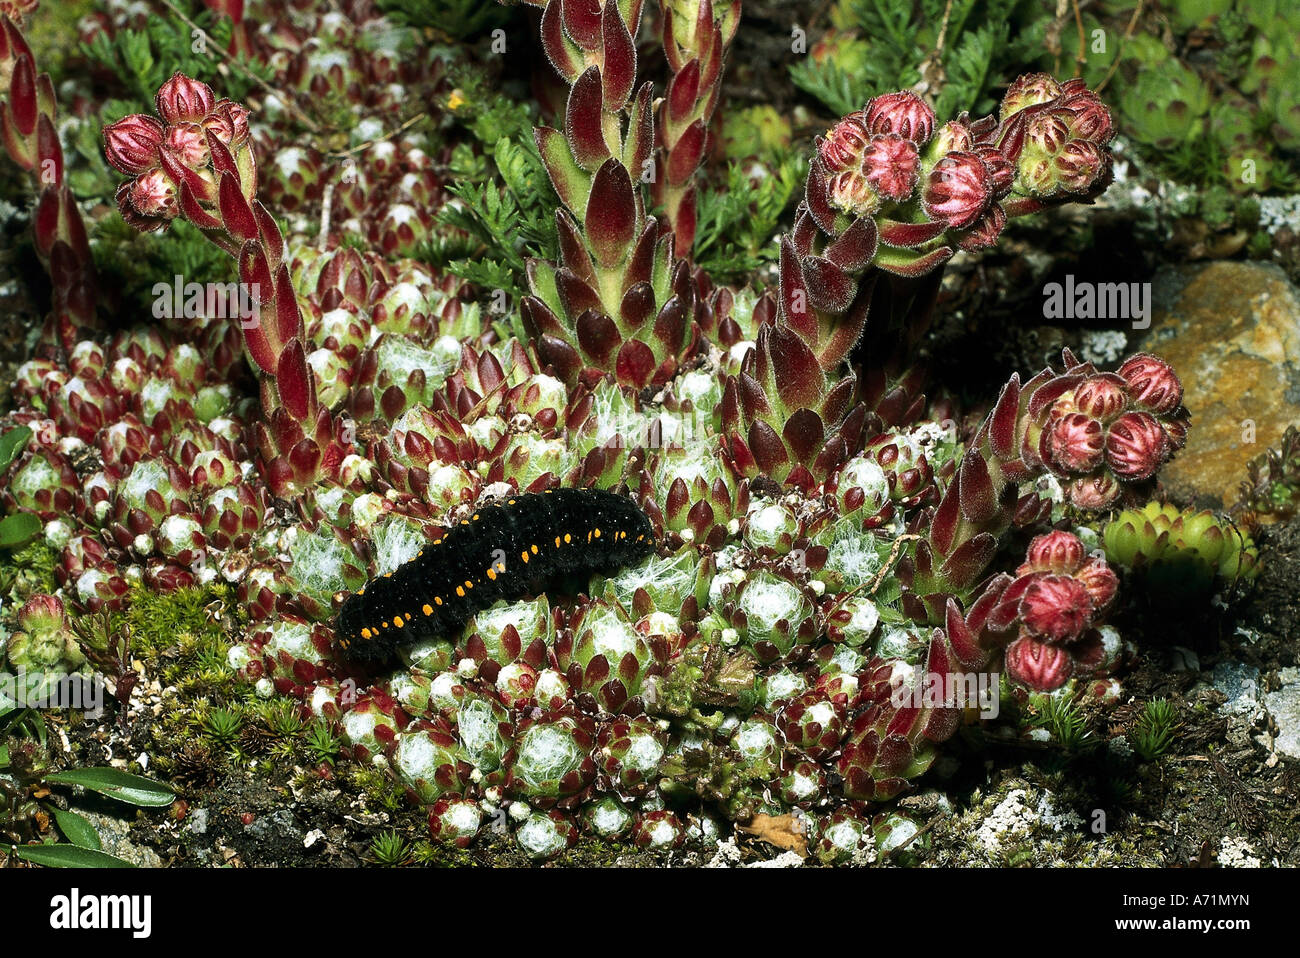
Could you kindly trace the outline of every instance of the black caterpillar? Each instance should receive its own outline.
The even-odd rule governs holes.
[[[390,659],[398,648],[459,629],[471,616],[500,599],[512,600],[560,587],[566,580],[614,571],[649,554],[655,546],[651,522],[631,499],[613,492],[582,489],[559,489],[537,494],[517,494],[501,503],[483,506],[396,570],[376,578],[343,601],[335,627],[337,648],[347,657],[360,663]]]

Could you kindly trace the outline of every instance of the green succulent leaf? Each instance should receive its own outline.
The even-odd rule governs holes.
[[[72,844],[81,848],[99,851],[103,848],[97,829],[87,819],[75,812],[55,809],[54,816],[60,830]]]
[[[84,768],[54,773],[45,777],[46,783],[57,784],[78,785],[133,805],[157,807],[171,804],[176,794],[165,784],[112,768]]]
[[[15,549],[23,547],[35,539],[41,530],[41,523],[38,517],[30,513],[15,513],[0,520],[0,547]]]
[[[55,844],[11,847],[12,853],[18,858],[48,867],[79,868],[134,868],[133,864],[110,854],[98,850],[71,845]]]
[[[26,426],[19,426],[0,435],[0,472],[8,468],[23,450],[32,437],[32,430]]]

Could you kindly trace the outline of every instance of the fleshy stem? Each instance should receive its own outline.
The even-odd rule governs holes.
[[[80,329],[96,327],[97,277],[83,218],[64,176],[64,157],[57,133],[57,107],[50,75],[37,72],[34,57],[16,23],[0,14],[0,137],[9,156],[22,168],[31,172],[40,191],[33,219],[36,250],[52,279],[53,308],[47,319],[43,337],[68,349],[81,337]]]
[[[178,73],[160,88],[154,100],[160,118],[136,113],[107,126],[103,132],[108,163],[131,177],[118,188],[118,208],[128,223],[140,231],[164,230],[177,215],[194,225],[214,244],[236,258],[242,286],[258,309],[256,314],[241,322],[246,356],[259,375],[264,421],[257,426],[258,446],[268,483],[276,495],[287,495],[323,477],[336,478],[351,441],[345,437],[342,422],[317,400],[315,378],[306,360],[303,320],[290,277],[284,238],[273,216],[257,199],[258,173],[248,129],[248,110],[226,99],[218,100],[209,86]]]
[[[697,196],[695,175],[707,152],[709,124],[717,107],[727,51],[738,29],[741,11],[741,0],[666,0],[662,5],[661,40],[672,75],[659,111],[659,158],[652,191],[656,203],[664,208],[675,235],[678,251],[689,257],[696,230]]]

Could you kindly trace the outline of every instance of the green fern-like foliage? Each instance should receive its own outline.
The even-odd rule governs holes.
[[[415,27],[429,27],[441,32],[458,41],[482,35],[508,24],[513,11],[509,7],[482,0],[379,0],[378,7],[397,21]]]
[[[930,81],[936,112],[942,117],[966,110],[976,114],[992,111],[996,101],[994,93],[1009,80],[1011,72],[1040,53],[1051,11],[1028,0],[954,0],[944,29],[946,0],[841,0],[833,16],[839,33],[823,58],[809,57],[790,68],[794,82],[839,115],[861,108],[868,99],[881,93],[914,86],[924,79]],[[944,48],[935,56],[941,31]],[[923,77],[922,64],[930,64]]]
[[[535,119],[528,109],[488,90],[481,79],[467,75],[456,77],[463,101],[455,114],[479,148],[463,143],[452,154],[450,190],[460,202],[446,205],[438,216],[441,224],[464,232],[461,238],[439,241],[439,247],[422,250],[419,258],[451,270],[456,275],[487,290],[502,290],[513,303],[526,291],[525,266],[529,257],[554,260],[558,254],[553,212],[560,206],[546,173],[532,135]]]
[[[743,162],[729,163],[723,181],[707,185],[701,190],[694,250],[696,262],[715,278],[725,282],[741,282],[764,264],[775,261],[778,253],[776,241],[787,211],[799,200],[806,171],[806,160],[784,155],[773,166],[762,169],[757,178],[751,177],[751,165]]]
[[[232,26],[230,19],[215,16],[198,2],[178,4],[204,33],[203,43],[197,42],[190,26],[175,16],[150,18],[144,30],[119,30],[111,37],[101,31],[90,43],[80,44],[81,53],[93,64],[115,75],[124,88],[127,112],[149,112],[158,87],[177,71],[220,88],[223,94],[237,101],[245,100],[259,78],[265,81],[274,76],[269,67],[250,60],[239,60],[239,69],[217,73],[223,58],[212,55],[219,50],[226,50],[230,43]]]

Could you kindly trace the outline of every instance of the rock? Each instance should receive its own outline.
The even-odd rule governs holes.
[[[1187,447],[1160,473],[1165,486],[1175,498],[1190,500],[1198,495],[1215,498],[1226,508],[1235,503],[1248,461],[1279,441],[1288,424],[1300,421],[1300,294],[1277,266],[1257,263],[1220,261],[1164,272],[1155,279],[1156,310],[1151,329],[1141,347],[1171,362],[1181,377],[1192,420]]]
[[[1283,684],[1278,690],[1267,693],[1264,697],[1264,704],[1276,722],[1279,731],[1274,743],[1275,750],[1293,758],[1300,758],[1300,668],[1290,667],[1280,670],[1279,677]]]
[[[162,867],[162,861],[152,849],[138,844],[131,840],[130,833],[132,822],[104,813],[88,809],[74,809],[94,826],[100,838],[103,851],[139,867],[150,868]]]
[[[1227,698],[1219,708],[1220,713],[1252,716],[1259,711],[1259,670],[1243,663],[1224,661],[1215,666],[1212,675],[1213,687],[1219,691]]]

